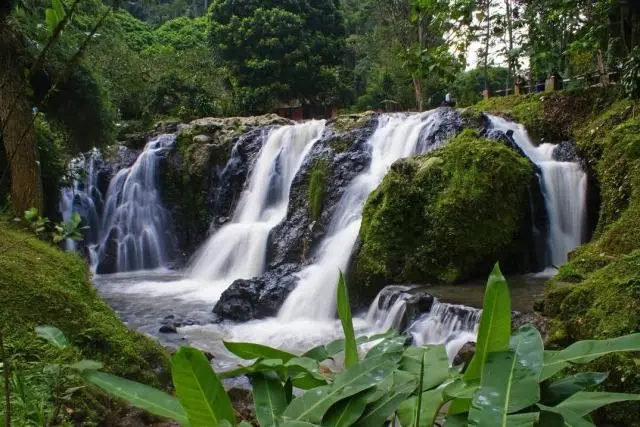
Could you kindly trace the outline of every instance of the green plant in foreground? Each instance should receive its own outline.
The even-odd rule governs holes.
[[[55,223],[47,218],[39,215],[36,208],[32,208],[24,212],[24,218],[28,223],[32,231],[40,238],[46,240],[50,240],[55,243],[59,243],[64,240],[69,239],[76,241],[84,240],[81,231],[87,227],[80,227],[82,220],[81,216],[76,212],[72,213],[70,220],[66,222]]]
[[[91,361],[80,362],[78,368],[85,379],[108,393],[154,414],[174,420],[185,426],[250,426],[246,421],[237,422],[230,400],[220,380],[245,374],[251,378],[257,420],[264,427],[358,426],[363,427],[383,426],[390,418],[397,418],[403,427],[447,426],[516,427],[533,426],[550,427],[561,426],[582,427],[593,426],[588,415],[602,406],[621,401],[640,400],[640,395],[584,391],[590,387],[601,383],[606,377],[604,373],[584,372],[562,378],[556,376],[565,368],[590,362],[601,356],[615,352],[640,351],[640,333],[607,340],[578,342],[560,351],[545,351],[540,334],[533,326],[526,325],[511,337],[511,302],[507,283],[496,265],[488,280],[477,340],[476,353],[464,373],[450,367],[444,346],[407,347],[407,338],[393,332],[371,337],[355,337],[344,279],[341,275],[338,287],[338,310],[346,338],[311,349],[301,356],[254,343],[224,343],[227,349],[242,359],[255,360],[253,364],[216,375],[204,355],[196,349],[183,347],[172,357],[172,373],[176,391],[176,397],[147,386],[98,371]],[[320,368],[320,363],[343,351],[345,355],[345,370],[333,373]],[[64,342],[62,333],[50,327],[51,334],[44,337],[59,345]],[[367,342],[376,343],[360,360],[357,346]],[[293,396],[293,387],[305,391],[299,396]]]

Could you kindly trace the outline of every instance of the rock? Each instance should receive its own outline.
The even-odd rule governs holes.
[[[237,321],[245,321],[273,316],[277,315],[279,309],[288,295],[295,287],[297,280],[292,274],[298,270],[299,266],[295,264],[285,264],[275,269],[267,272],[261,276],[249,280],[239,279],[233,282],[223,293],[212,311],[221,318]]]
[[[360,234],[362,245],[356,257],[353,289],[364,299],[371,300],[383,286],[389,283],[452,283],[477,275],[486,275],[497,259],[503,260],[512,252],[526,214],[530,211],[527,196],[535,171],[529,161],[504,146],[480,137],[477,131],[465,130],[444,147],[424,155],[398,161],[393,165],[381,184],[369,197],[364,208]],[[438,145],[443,137],[435,135],[432,143]],[[523,245],[516,245],[515,250],[529,250]],[[447,134],[446,128],[439,133]]]
[[[214,359],[215,357],[211,352],[205,351],[207,352],[204,352],[205,357],[210,361]]]
[[[167,324],[160,327],[159,332],[162,333],[177,333],[177,329],[176,326],[171,324]]]
[[[453,362],[453,366],[461,366],[467,367],[474,355],[476,350],[476,343],[471,341],[464,344],[460,349],[456,355]]]

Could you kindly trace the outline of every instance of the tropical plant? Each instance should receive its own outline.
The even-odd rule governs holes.
[[[407,338],[392,332],[377,336],[355,338],[345,282],[341,275],[338,286],[338,311],[346,338],[311,349],[301,356],[254,343],[224,343],[227,349],[242,359],[256,361],[249,365],[215,375],[204,355],[196,349],[183,347],[172,357],[172,373],[176,391],[176,397],[150,387],[98,371],[89,361],[80,362],[78,368],[88,382],[149,412],[190,426],[230,426],[237,422],[230,400],[220,380],[245,374],[251,379],[257,418],[261,426],[298,427],[329,426],[381,426],[394,416],[403,426],[426,427],[435,425],[458,426],[593,426],[588,415],[602,406],[621,401],[640,400],[640,395],[586,391],[590,387],[601,383],[607,377],[604,373],[584,372],[562,378],[557,375],[567,367],[582,365],[609,353],[640,350],[640,333],[607,340],[578,342],[560,351],[545,351],[539,331],[528,324],[511,336],[511,302],[507,283],[496,265],[488,280],[479,328],[475,355],[467,367],[461,371],[450,366],[444,345],[407,347]],[[332,373],[321,363],[344,351],[345,370]],[[43,336],[58,345],[65,342],[63,333],[49,327]],[[364,353],[358,346],[370,342],[374,346]],[[293,394],[293,387],[306,391],[298,397]],[[240,421],[239,426],[250,425],[245,421]]]
[[[45,217],[40,216],[36,208],[32,208],[24,212],[24,220],[28,223],[31,230],[42,239],[58,243],[64,240],[69,239],[76,241],[83,241],[82,231],[88,227],[80,227],[82,220],[81,216],[75,211],[68,221],[56,223]]]
[[[626,94],[631,98],[636,99],[640,99],[640,47],[636,47],[625,64],[624,66],[621,84]]]

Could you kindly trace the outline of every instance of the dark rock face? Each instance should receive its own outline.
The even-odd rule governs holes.
[[[306,263],[314,248],[324,235],[329,225],[337,204],[349,183],[370,164],[370,152],[367,143],[377,124],[377,117],[372,115],[367,120],[360,122],[361,126],[341,133],[330,126],[326,130],[321,140],[317,142],[301,167],[292,184],[288,211],[286,219],[272,230],[270,237],[271,242],[268,262],[271,268],[287,263]],[[310,214],[309,197],[309,182],[313,167],[320,161],[325,163],[327,168],[323,188],[322,212],[315,222]],[[339,140],[340,146],[334,145]]]
[[[475,354],[476,348],[476,343],[471,341],[464,344],[456,355],[453,362],[453,366],[458,366],[463,365],[465,368],[470,363],[472,359]]]
[[[564,141],[558,144],[557,144],[553,152],[553,159],[557,161],[568,162],[581,162],[576,150],[576,145],[574,141]]]
[[[213,310],[220,318],[237,321],[243,321],[274,316],[278,313],[280,307],[288,295],[295,287],[297,280],[294,274],[300,267],[295,264],[285,264],[275,269],[267,272],[260,277],[246,280],[240,279],[233,282],[223,293]]]

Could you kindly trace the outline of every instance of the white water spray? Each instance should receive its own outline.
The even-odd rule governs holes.
[[[174,244],[171,232],[171,217],[168,211],[163,207],[158,189],[158,168],[161,154],[174,145],[177,136],[171,134],[165,134],[157,137],[147,143],[143,151],[131,167],[121,170],[110,182],[106,198],[102,226],[96,258],[100,263],[106,256],[114,256],[108,253],[112,238],[116,240],[116,264],[118,272],[122,272],[156,268],[166,266],[169,261]]]
[[[552,144],[546,143],[535,146],[523,125],[511,122],[499,117],[489,116],[493,127],[504,132],[513,130],[513,139],[529,158],[533,162],[539,167],[542,175],[542,188],[549,220],[548,245],[549,253],[547,265],[559,266],[567,262],[569,253],[583,243],[585,235],[585,231],[587,200],[587,176],[578,163],[557,161],[553,159],[553,152],[556,146]]]
[[[277,128],[269,133],[252,172],[247,186],[243,192],[231,222],[212,235],[198,253],[188,273],[192,278],[212,281],[224,288],[237,279],[247,279],[260,275],[264,270],[266,259],[268,239],[270,231],[285,218],[288,208],[291,185],[307,154],[322,135],[326,121],[321,120]]]
[[[422,134],[436,128],[439,123],[438,115],[428,112],[409,116],[403,115],[381,116],[377,129],[368,142],[372,155],[370,166],[367,170],[356,177],[346,190],[338,204],[329,227],[327,236],[320,244],[314,264],[308,266],[298,273],[299,279],[297,286],[287,299],[281,309],[278,316],[283,322],[301,318],[314,319],[332,319],[335,315],[337,281],[340,270],[346,271],[359,231],[362,218],[362,210],[368,196],[380,183],[394,161],[437,147],[420,144]]]

